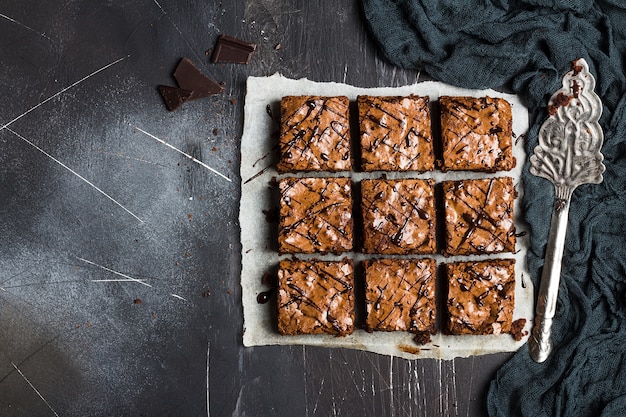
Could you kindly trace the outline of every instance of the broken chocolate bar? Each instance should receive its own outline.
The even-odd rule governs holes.
[[[212,55],[212,62],[217,63],[235,63],[248,64],[257,46],[256,44],[248,42],[226,35],[221,35],[217,42],[216,46]]]
[[[158,89],[169,111],[173,111],[180,107],[184,102],[190,99],[193,95],[192,91],[174,87],[163,85],[159,85]]]
[[[193,100],[212,95],[221,93],[224,89],[221,85],[206,76],[187,58],[182,58],[174,73],[174,76],[180,88],[187,90],[194,92],[193,93],[189,100]]]

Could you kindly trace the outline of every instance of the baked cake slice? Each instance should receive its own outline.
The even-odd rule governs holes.
[[[363,171],[429,171],[434,169],[434,159],[433,142],[431,134],[431,120],[429,106],[429,98],[411,95],[406,97],[390,96],[357,96],[357,103],[358,107],[361,153],[361,163]]]
[[[324,334],[345,335],[353,333],[355,320],[354,303],[354,284],[353,261],[349,259],[338,261],[305,260],[292,259],[280,261],[278,275],[278,329],[280,333],[286,335],[309,334]]]
[[[361,183],[361,210],[363,222],[363,253],[391,254],[431,254],[436,252],[434,189],[434,181],[430,179],[363,179]]]
[[[280,253],[338,253],[352,250],[353,246],[352,187],[352,181],[348,178],[284,178],[279,181],[280,198],[279,205],[279,227],[278,240]]]
[[[442,171],[451,171],[462,170],[486,172],[507,171],[515,167],[516,161],[512,151],[512,112],[510,103],[503,98],[482,97],[478,98],[442,96],[439,100],[441,115],[441,133],[443,153],[441,164]]]
[[[493,260],[449,263],[445,265],[445,270],[448,288],[447,303],[447,329],[450,334],[459,335],[468,334],[479,335],[509,333],[512,328],[512,319],[514,308],[515,272],[515,259],[499,259]]]
[[[445,239],[444,256],[461,255],[486,254],[515,251],[516,238],[514,220],[514,201],[517,195],[512,177],[493,178],[451,181],[446,181],[442,183],[444,199],[445,221]]]
[[[349,99],[344,96],[333,97],[311,96],[286,96],[281,99],[280,146],[280,158],[277,168],[279,172],[318,171],[326,171],[330,172],[347,171],[352,170],[352,159],[350,147]]]
[[[436,332],[435,320],[436,316],[435,296],[436,264],[434,259],[388,259],[363,260],[365,278],[366,326],[368,330],[422,332],[432,334]]]

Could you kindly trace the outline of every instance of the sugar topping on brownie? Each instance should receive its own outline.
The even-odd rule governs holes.
[[[346,96],[333,97],[311,96],[286,96],[281,99],[280,148],[280,158],[277,168],[279,172],[318,171],[326,171],[330,172],[347,171],[352,170],[352,158],[350,147],[349,100]]]

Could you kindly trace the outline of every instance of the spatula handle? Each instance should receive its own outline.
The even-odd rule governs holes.
[[[542,362],[547,359],[552,349],[551,336],[551,329],[556,310],[561,271],[562,261],[570,207],[570,197],[557,198],[554,204],[544,263],[539,290],[533,329],[529,342],[529,348],[532,359],[537,362]]]

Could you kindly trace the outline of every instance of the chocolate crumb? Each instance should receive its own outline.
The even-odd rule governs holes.
[[[573,80],[572,83],[572,90],[573,96],[574,98],[578,98],[581,90],[581,87],[576,80]]]
[[[133,300],[133,303],[136,304],[142,304],[142,300],[139,298],[137,298]]]
[[[276,50],[280,50],[282,47],[281,43],[279,43],[275,45],[274,49]]]
[[[583,66],[577,64],[578,60],[579,59],[572,61],[572,67],[571,67],[574,76],[578,75],[583,69]]]
[[[510,333],[516,341],[520,341],[524,336],[528,334],[528,332],[523,330],[525,326],[527,321],[525,318],[521,318],[512,322],[512,325]]]
[[[202,292],[202,297],[204,298],[208,298],[211,294],[210,290],[208,289]]]
[[[217,136],[219,132],[220,131],[216,128],[214,128],[212,132],[214,136]]]
[[[554,99],[553,103],[549,105],[547,109],[548,113],[550,116],[554,116],[557,112],[559,107],[567,106],[569,104],[573,97],[569,96],[566,95],[562,93],[558,93],[556,97]]]
[[[238,100],[236,99],[230,99],[231,106],[232,105],[236,105],[238,102]]]
[[[276,287],[278,284],[278,279],[276,275],[268,272],[267,272],[265,273],[264,273],[261,279],[262,284],[263,284],[269,287]]]

